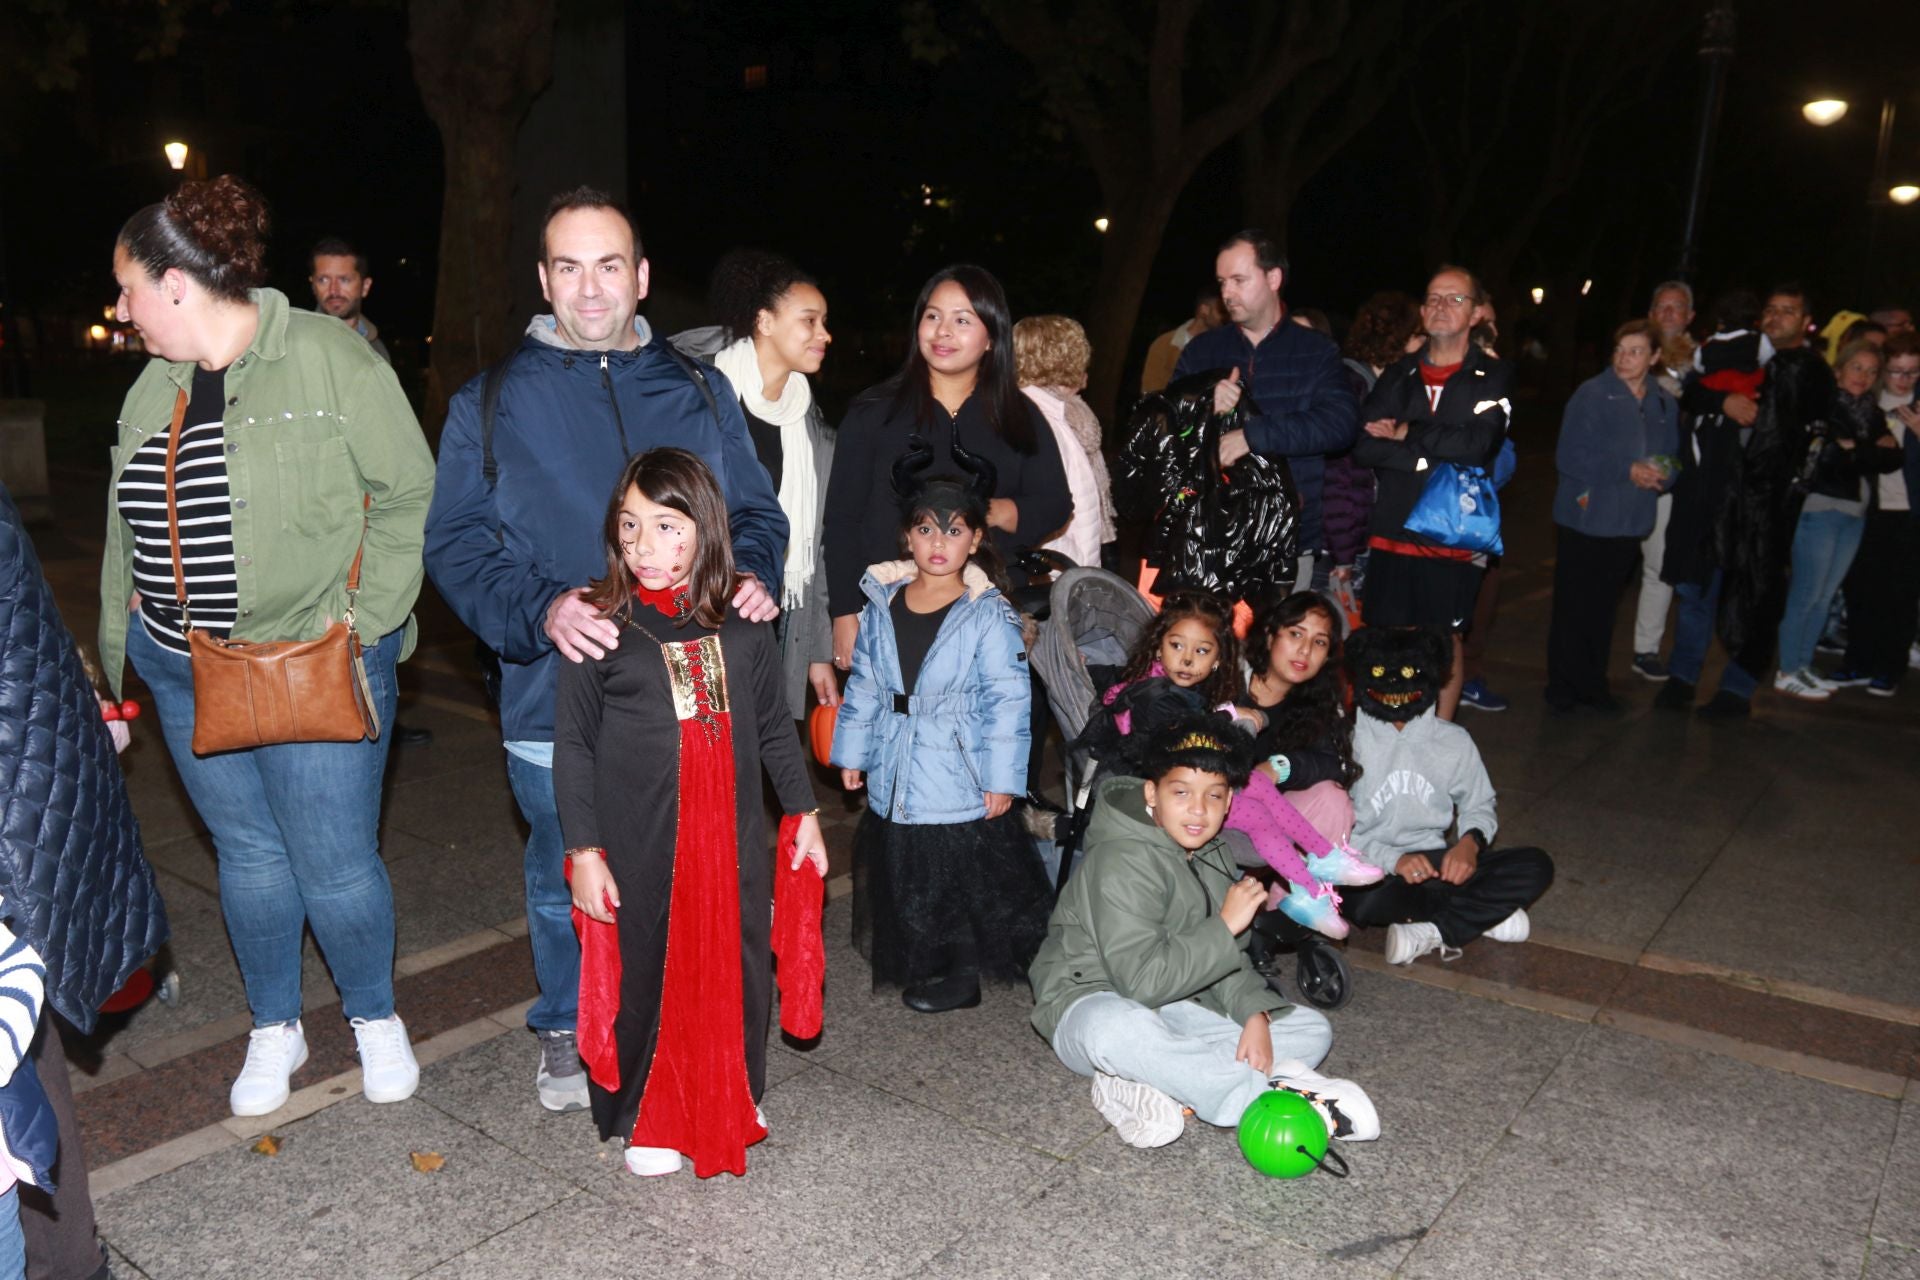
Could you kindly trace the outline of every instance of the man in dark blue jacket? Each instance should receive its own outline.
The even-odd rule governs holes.
[[[574,1046],[580,957],[563,876],[564,846],[551,780],[557,662],[600,658],[619,643],[619,630],[583,601],[581,587],[606,572],[602,527],[608,496],[629,456],[655,447],[676,446],[697,454],[713,472],[726,499],[736,568],[747,577],[732,603],[750,621],[768,621],[779,611],[767,585],[780,582],[788,528],[768,473],[756,458],[736,394],[717,370],[684,364],[635,312],[648,287],[648,267],[629,217],[605,193],[583,188],[557,196],[549,207],[539,273],[554,314],[535,317],[499,384],[491,415],[486,412],[487,376],[475,377],[453,397],[441,438],[435,492],[427,523],[424,563],[442,597],[501,661],[500,707],[512,791],[531,829],[525,863],[528,923],[540,995],[527,1016],[543,1050],[536,1083],[543,1106],[559,1112],[588,1106],[587,1083]]]
[[[1229,412],[1250,390],[1254,412],[1242,428],[1222,435],[1219,462],[1227,467],[1249,452],[1287,459],[1299,495],[1301,572],[1297,585],[1325,588],[1329,568],[1321,519],[1325,456],[1348,450],[1359,431],[1358,402],[1332,340],[1289,319],[1281,296],[1288,265],[1267,233],[1252,228],[1235,234],[1218,250],[1215,273],[1230,323],[1194,336],[1186,345],[1175,368],[1175,379],[1210,369],[1233,369],[1233,374],[1215,390],[1216,412]]]

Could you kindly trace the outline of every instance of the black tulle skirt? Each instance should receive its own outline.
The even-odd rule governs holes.
[[[909,984],[960,973],[1020,981],[1045,936],[1053,894],[1037,853],[1013,810],[998,819],[951,824],[895,824],[868,811],[862,815],[854,837],[853,939],[856,947],[872,966],[874,986]]]

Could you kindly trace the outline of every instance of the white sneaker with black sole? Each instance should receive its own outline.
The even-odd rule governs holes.
[[[1506,918],[1485,932],[1482,936],[1503,943],[1519,943],[1527,940],[1530,933],[1530,921],[1524,909],[1516,909]]]
[[[586,1109],[590,1104],[587,1075],[578,1055],[575,1033],[562,1030],[542,1030],[535,1033],[541,1049],[541,1061],[535,1079],[540,1102],[545,1109],[557,1113],[567,1113]]]
[[[1181,1105],[1169,1096],[1147,1084],[1099,1072],[1091,1085],[1092,1101],[1098,1112],[1113,1126],[1121,1140],[1136,1148],[1149,1149],[1165,1146],[1180,1137],[1184,1130],[1185,1117]]]
[[[419,1068],[403,1022],[396,1014],[380,1020],[352,1019],[363,1076],[363,1093],[369,1102],[380,1104],[399,1102],[411,1097],[418,1088]]]
[[[297,1019],[292,1022],[254,1028],[250,1033],[245,1064],[230,1090],[230,1108],[236,1117],[262,1116],[277,1111],[290,1097],[290,1077],[308,1060],[308,1051],[301,1022]]]
[[[1271,1080],[1273,1086],[1300,1094],[1312,1105],[1326,1123],[1330,1137],[1344,1141],[1368,1141],[1377,1139],[1381,1131],[1377,1111],[1364,1090],[1351,1080],[1324,1077],[1297,1060],[1282,1060],[1274,1063]]]

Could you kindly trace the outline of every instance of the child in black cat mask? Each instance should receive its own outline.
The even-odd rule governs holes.
[[[1387,961],[1404,965],[1433,950],[1452,960],[1467,942],[1484,934],[1502,942],[1524,942],[1530,928],[1526,910],[1551,884],[1554,866],[1546,853],[1535,848],[1489,848],[1497,831],[1495,793],[1469,732],[1435,714],[1439,691],[1450,675],[1451,653],[1447,639],[1435,630],[1368,627],[1349,637],[1345,653],[1357,710],[1352,749],[1362,775],[1352,790],[1356,818],[1351,843],[1389,874],[1379,885],[1347,893],[1346,916],[1355,927],[1388,926]],[[1449,844],[1448,830],[1457,829],[1458,839]]]

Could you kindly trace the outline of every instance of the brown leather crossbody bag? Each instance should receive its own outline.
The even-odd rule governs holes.
[[[364,498],[361,540],[346,580],[346,615],[314,640],[249,642],[218,638],[193,627],[183,568],[175,483],[177,453],[189,399],[185,391],[177,392],[166,458],[165,481],[174,584],[193,672],[195,723],[191,749],[199,755],[293,742],[355,742],[379,736],[381,727],[365,669],[361,642],[355,629],[355,611],[365,539]]]

